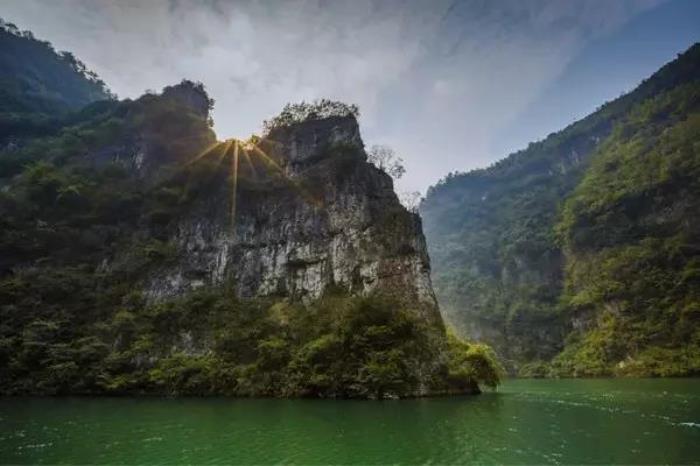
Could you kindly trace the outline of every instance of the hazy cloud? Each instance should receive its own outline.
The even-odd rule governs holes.
[[[661,0],[551,0],[377,1],[365,0],[339,1],[320,0],[262,1],[219,1],[155,0],[143,1],[49,0],[4,0],[0,15],[52,42],[59,49],[71,50],[97,72],[120,97],[136,97],[148,89],[158,89],[186,77],[204,82],[217,103],[214,116],[219,137],[244,136],[259,131],[262,120],[275,115],[286,102],[328,97],[358,104],[362,111],[361,125],[366,143],[387,143],[395,147],[407,162],[408,173],[401,187],[422,190],[449,171],[483,166],[505,154],[489,154],[490,141],[557,77],[584,43],[620,27],[627,20]]]

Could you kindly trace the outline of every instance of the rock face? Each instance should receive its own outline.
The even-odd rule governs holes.
[[[98,101],[74,113],[57,116],[41,108],[10,109],[29,113],[0,135],[0,239],[0,394],[138,394],[258,396],[345,398],[391,398],[443,393],[478,393],[478,382],[495,383],[498,370],[487,350],[452,339],[446,334],[431,286],[429,262],[419,217],[402,207],[394,193],[391,178],[368,162],[356,121],[357,107],[324,99],[313,103],[287,104],[279,115],[264,123],[266,137],[218,142],[212,128],[211,101],[201,84],[185,80],[158,93],[148,93],[136,99]],[[31,67],[32,75],[47,69],[46,81],[57,80],[51,67]]]
[[[330,287],[340,287],[354,294],[363,295],[376,291],[391,295],[410,305],[432,323],[442,326],[430,279],[430,267],[419,215],[407,211],[399,202],[390,177],[367,161],[357,123],[353,115],[307,121],[273,130],[252,148],[233,141],[240,146],[234,193],[233,168],[228,178],[218,180],[210,196],[198,203],[170,234],[179,251],[178,260],[151,276],[147,293],[154,299],[160,299],[203,286],[230,283],[241,297],[273,296],[308,301],[319,297]]]
[[[167,168],[184,164],[203,148],[215,142],[215,136],[210,127],[211,123],[210,110],[213,102],[208,96],[201,83],[184,80],[178,84],[165,87],[160,95],[147,94],[134,101],[116,102],[112,105],[119,108],[112,111],[121,117],[128,115],[139,115],[138,122],[133,121],[115,137],[107,138],[107,143],[92,150],[90,159],[94,166],[101,169],[113,165],[120,166],[133,176],[152,186],[163,179],[161,175],[169,173]]]

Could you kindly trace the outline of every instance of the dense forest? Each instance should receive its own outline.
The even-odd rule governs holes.
[[[298,396],[380,398],[412,395],[430,390],[446,392],[478,392],[478,383],[495,387],[501,371],[488,346],[468,343],[425,320],[403,303],[382,294],[358,296],[341,287],[327,290],[318,300],[301,302],[280,297],[238,297],[228,282],[158,299],[145,293],[144,280],[181,258],[171,234],[193,205],[210,205],[212,191],[222,191],[228,201],[238,185],[252,196],[293,193],[280,176],[260,176],[253,164],[237,171],[238,141],[216,142],[209,115],[213,104],[202,84],[186,81],[134,100],[118,101],[95,75],[69,53],[61,53],[6,22],[0,29],[0,76],[3,81],[0,102],[0,394],[156,393],[160,394]],[[294,112],[303,106],[292,106],[267,126],[299,124],[326,114]],[[353,108],[323,100],[323,109]]]
[[[70,52],[57,52],[50,43],[36,39],[30,31],[21,31],[15,25],[0,18],[0,142],[11,136],[19,136],[55,129],[61,125],[60,121],[72,111],[77,110],[94,101],[114,98],[103,81]]]
[[[700,202],[700,45],[695,45],[627,94],[604,105],[591,115],[485,169],[450,175],[430,189],[420,208],[431,255],[435,288],[445,316],[463,334],[492,344],[514,374],[542,376],[680,376],[700,373],[700,224],[697,219]]]

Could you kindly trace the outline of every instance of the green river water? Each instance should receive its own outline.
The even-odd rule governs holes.
[[[242,463],[315,463],[428,463],[565,464],[569,463],[700,464],[700,379],[620,380],[509,380],[497,391],[478,396],[377,402],[366,401],[237,399],[81,398],[0,398],[0,463],[80,464],[190,463],[203,464]]]

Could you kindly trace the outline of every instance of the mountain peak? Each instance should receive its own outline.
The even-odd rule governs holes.
[[[264,139],[277,149],[275,150],[294,172],[303,169],[310,164],[327,156],[331,153],[333,148],[346,148],[363,160],[366,159],[358,123],[354,115],[332,115],[308,119],[286,125],[271,128]]]
[[[165,87],[162,92],[161,96],[167,99],[172,99],[189,108],[195,113],[206,119],[210,117],[210,112],[214,104],[214,100],[207,93],[203,83],[184,79],[178,84]]]

